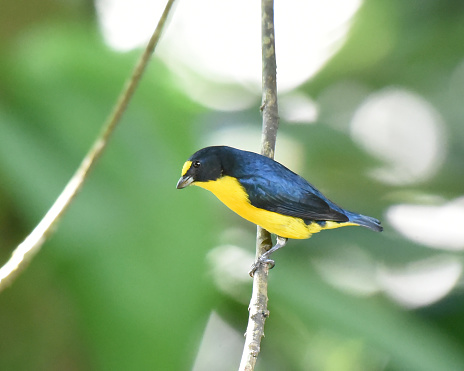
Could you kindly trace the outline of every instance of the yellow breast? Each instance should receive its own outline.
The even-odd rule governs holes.
[[[234,177],[224,176],[215,181],[203,182],[194,182],[193,184],[201,187],[210,191],[229,208],[245,219],[260,226],[270,232],[282,237],[296,239],[302,239],[309,238],[311,234],[319,232],[323,229],[336,228],[341,226],[339,223],[329,222],[323,227],[316,223],[306,224],[302,219],[283,215],[258,208],[250,204],[248,196],[239,182]]]

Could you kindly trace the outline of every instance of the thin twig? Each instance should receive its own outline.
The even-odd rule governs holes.
[[[27,265],[39,250],[43,244],[56,228],[57,224],[76,196],[90,172],[108,144],[110,136],[114,131],[129,103],[137,87],[159,40],[169,14],[175,0],[168,0],[165,9],[149,42],[138,62],[130,78],[123,89],[113,110],[104,124],[102,131],[70,180],[52,206],[43,218],[35,228],[17,248],[13,252],[11,258],[0,269],[0,292],[11,283]]]
[[[273,159],[274,155],[276,139],[279,122],[277,99],[276,66],[274,32],[274,0],[262,0],[261,4],[262,8],[262,90],[263,97],[262,102],[263,125],[262,130],[262,144],[261,153]],[[267,264],[260,264],[253,276],[253,289],[249,307],[249,317],[244,348],[239,369],[241,371],[250,371],[254,369],[260,350],[261,339],[264,335],[264,327],[265,321],[269,314],[267,307],[268,298],[267,294],[269,269]],[[270,233],[258,226],[257,234],[256,253],[256,259],[273,246]]]

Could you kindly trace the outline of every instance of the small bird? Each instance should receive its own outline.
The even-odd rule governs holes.
[[[270,264],[272,269],[274,261],[268,258],[271,254],[285,245],[288,239],[305,239],[322,230],[331,229],[347,226],[363,226],[379,232],[383,230],[378,219],[345,210],[328,199],[310,183],[278,162],[263,155],[226,146],[210,146],[202,149],[193,154],[183,165],[181,176],[176,186],[179,190],[192,184],[209,190],[228,207],[246,220],[258,225],[277,236],[276,245],[261,255],[252,267],[250,273],[251,277],[259,264]]]

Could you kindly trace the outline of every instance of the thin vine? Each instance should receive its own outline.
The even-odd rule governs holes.
[[[108,144],[110,138],[132,98],[144,72],[157,45],[175,0],[168,0],[162,15],[153,34],[150,39],[131,76],[122,91],[113,110],[104,124],[101,132],[76,171],[54,203],[43,218],[22,243],[17,246],[9,260],[0,268],[0,292],[14,280],[40,250],[42,246],[56,229],[58,223],[73,201]]]

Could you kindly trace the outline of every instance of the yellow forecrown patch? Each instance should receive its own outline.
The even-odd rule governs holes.
[[[190,161],[186,161],[184,165],[183,166],[181,176],[184,176],[186,173],[190,168],[192,164],[192,162]]]

